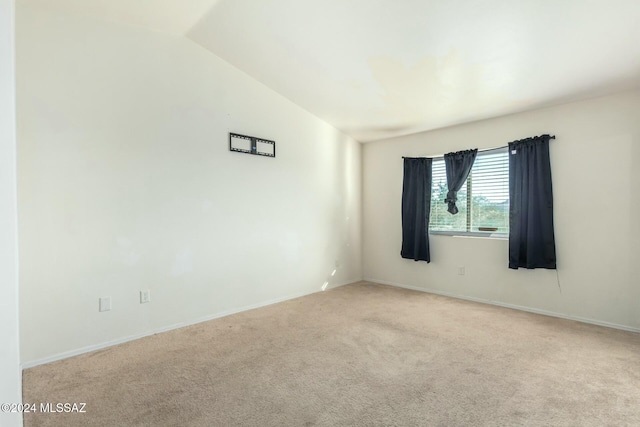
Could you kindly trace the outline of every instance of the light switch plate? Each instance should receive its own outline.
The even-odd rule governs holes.
[[[111,297],[102,297],[100,298],[99,299],[99,311],[101,312],[110,311],[111,309]]]
[[[150,301],[150,290],[141,290],[140,293],[140,304],[149,303]]]

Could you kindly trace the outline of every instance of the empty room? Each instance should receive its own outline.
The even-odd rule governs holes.
[[[640,221],[640,3],[636,0],[458,0],[0,0],[0,426],[640,426]]]

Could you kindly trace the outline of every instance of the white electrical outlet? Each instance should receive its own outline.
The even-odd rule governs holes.
[[[141,290],[140,293],[140,304],[149,303],[150,301],[150,290]]]
[[[465,275],[465,267],[463,266],[459,266],[458,269],[458,275]]]
[[[110,311],[111,309],[111,297],[102,297],[100,298],[99,299],[99,311],[101,312]]]

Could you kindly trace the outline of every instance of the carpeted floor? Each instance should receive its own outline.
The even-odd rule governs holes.
[[[632,333],[380,285],[359,283],[130,342],[24,371],[24,402],[86,402],[86,413],[25,414],[25,426],[519,426],[640,426],[640,335]]]

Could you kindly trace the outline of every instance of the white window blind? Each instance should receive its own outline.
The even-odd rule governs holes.
[[[471,171],[466,182],[457,194],[458,200],[456,204],[459,210],[458,214],[452,215],[447,212],[447,205],[444,201],[447,192],[445,164],[442,158],[434,159],[432,169],[432,184],[431,211],[429,227],[430,231],[457,234],[473,233],[488,234],[508,234],[509,220],[508,153],[506,148],[478,153]]]

